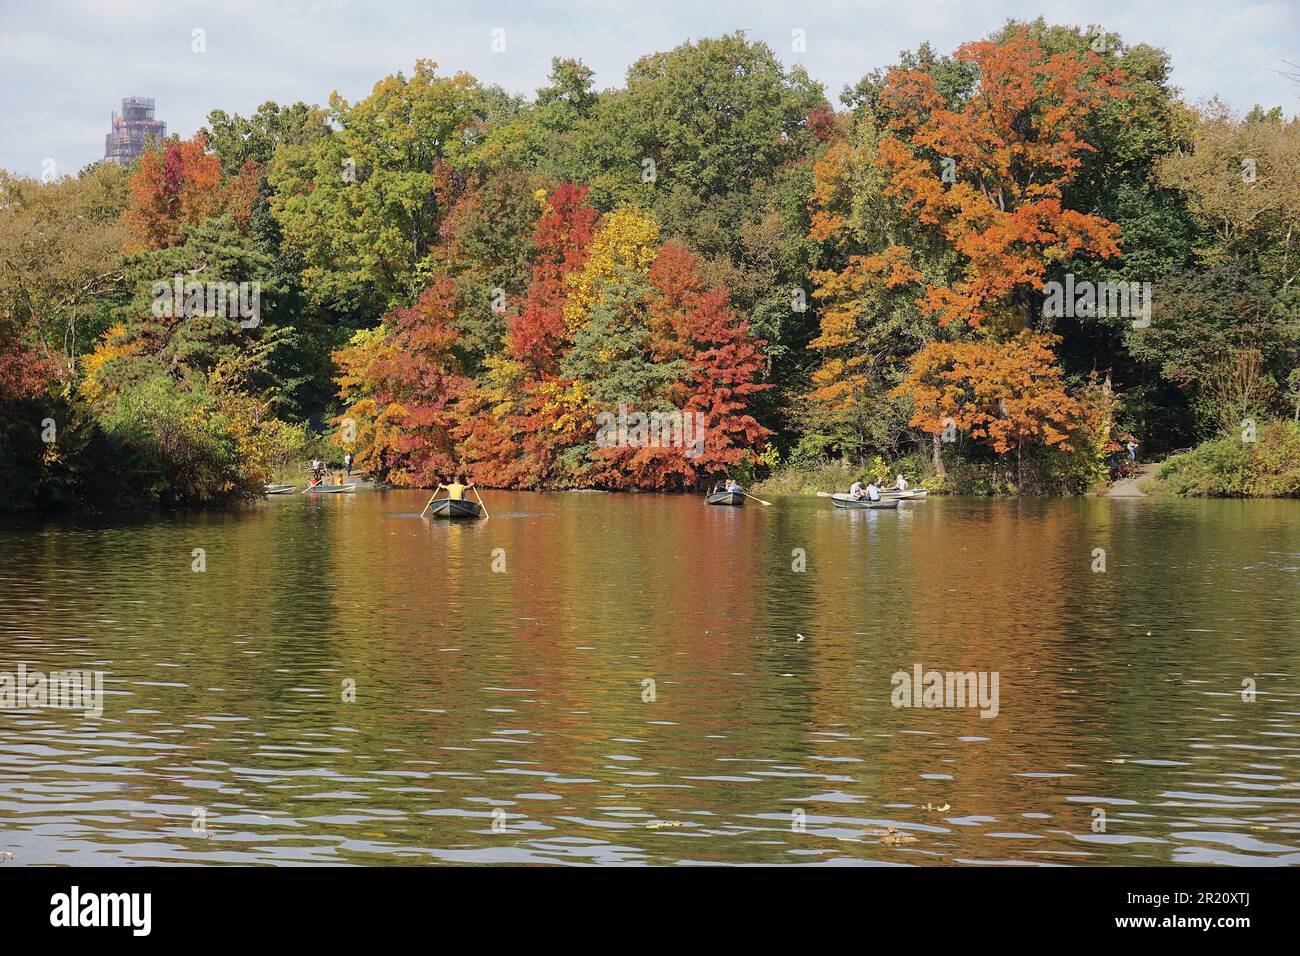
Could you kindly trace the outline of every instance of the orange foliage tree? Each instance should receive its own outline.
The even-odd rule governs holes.
[[[895,392],[913,395],[912,425],[937,435],[950,428],[961,430],[1001,455],[1015,450],[1019,464],[1024,447],[1035,444],[1070,451],[1070,432],[1080,421],[1082,410],[1078,401],[1069,394],[1052,349],[1059,337],[1026,331],[1007,342],[931,342],[915,356],[910,372]]]
[[[209,152],[206,138],[200,132],[187,142],[168,142],[161,149],[145,151],[130,182],[129,204],[123,216],[137,241],[144,249],[161,249],[181,242],[182,226],[198,224],[212,215],[230,214],[241,229],[247,225],[256,196],[259,171],[252,159],[246,162],[238,175],[224,177],[218,157]]]
[[[1000,318],[1011,328],[1022,326],[1029,291],[1041,289],[1048,262],[1084,253],[1105,257],[1119,256],[1119,228],[1102,217],[1065,207],[1064,191],[1077,175],[1084,154],[1095,150],[1081,135],[1089,113],[1107,100],[1124,97],[1122,72],[1108,68],[1096,53],[1049,53],[1024,30],[1007,40],[966,43],[956,51],[956,59],[971,63],[977,71],[977,88],[959,104],[947,103],[929,72],[894,69],[887,78],[882,100],[889,117],[878,158],[889,177],[888,192],[900,199],[906,212],[938,230],[962,258],[961,275],[950,283],[923,282],[922,309],[943,325],[956,321],[975,326]],[[906,277],[907,249],[886,248],[869,263],[876,270]],[[1014,303],[1020,314],[1007,314]]]

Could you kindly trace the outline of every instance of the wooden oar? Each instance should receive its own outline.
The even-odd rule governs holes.
[[[471,486],[474,491],[482,509],[486,520],[490,520],[490,515],[487,510],[476,487],[477,486]]]
[[[756,501],[765,506],[770,506],[771,503],[745,492],[741,491],[740,493],[746,497],[751,498]]]

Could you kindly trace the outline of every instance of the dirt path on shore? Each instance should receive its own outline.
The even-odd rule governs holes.
[[[1132,478],[1121,479],[1113,483],[1104,497],[1117,498],[1135,498],[1146,497],[1146,494],[1139,489],[1139,484],[1143,479],[1154,476],[1159,463],[1149,463],[1138,466],[1138,474]]]

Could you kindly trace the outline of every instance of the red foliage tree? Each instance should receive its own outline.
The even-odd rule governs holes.
[[[55,364],[47,359],[38,349],[25,345],[18,336],[0,331],[0,405],[38,396],[46,390],[56,371]]]
[[[588,188],[564,182],[547,198],[545,208],[536,225],[535,238],[537,253],[523,311],[510,319],[508,349],[512,357],[534,370],[538,378],[553,377],[566,344],[568,335],[562,311],[569,275],[583,267],[599,213],[586,204]]]
[[[387,462],[394,483],[423,487],[431,486],[460,468],[454,434],[454,406],[469,384],[454,348],[458,338],[455,322],[455,286],[445,277],[423,292],[411,307],[392,311],[384,317],[391,330],[389,338],[391,349],[371,366],[376,402],[382,407],[392,406],[401,431],[390,447],[397,460]]]
[[[231,214],[242,229],[247,224],[256,195],[259,172],[256,162],[248,161],[238,175],[224,179],[219,159],[209,151],[206,138],[199,132],[189,141],[167,143],[162,149],[146,151],[130,181],[130,193],[125,219],[140,244],[147,249],[165,248],[180,242],[182,225],[197,225],[210,215]]]
[[[749,324],[730,308],[729,294],[724,286],[707,287],[700,274],[698,258],[681,244],[668,243],[660,251],[648,274],[653,291],[649,303],[650,350],[657,363],[685,358],[689,373],[669,388],[668,400],[690,418],[692,443],[688,448],[640,447],[610,447],[596,453],[610,465],[596,480],[619,487],[688,488],[711,476],[717,476],[754,457],[755,451],[770,433],[749,412],[752,396],[773,386],[759,381],[767,360],[760,350],[765,342],[751,338]]]
[[[505,487],[532,487],[562,485],[557,459],[567,446],[565,393],[570,384],[558,378],[559,363],[572,342],[562,313],[570,276],[585,263],[599,213],[587,204],[587,187],[563,182],[547,198],[535,228],[535,258],[523,308],[509,319],[504,362],[498,365],[490,382],[479,382],[466,398],[467,420],[460,433],[474,479]]]

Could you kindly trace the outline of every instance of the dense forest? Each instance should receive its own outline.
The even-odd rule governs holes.
[[[796,492],[856,474],[909,473],[941,491],[988,494],[1082,494],[1108,479],[1130,440],[1151,460],[1185,448],[1161,472],[1179,494],[1300,495],[1300,120],[1273,105],[1238,114],[1216,101],[1189,105],[1171,85],[1166,53],[1101,31],[1051,25],[1019,22],[944,56],[925,45],[843,90],[833,105],[821,85],[742,33],[682,45],[635,61],[620,88],[598,91],[581,60],[555,58],[548,83],[529,99],[425,61],[381,80],[355,104],[334,93],[325,107],[267,102],[249,117],[214,111],[195,136],[156,144],[128,170],[101,164],[49,183],[0,172],[0,469],[6,509],[217,505],[253,495],[309,458],[355,456],[356,467],[391,485],[425,487],[457,471],[491,488],[687,490],[728,475]],[[647,442],[638,415],[700,423],[696,443]],[[633,421],[616,443],[598,441],[601,415]]]

